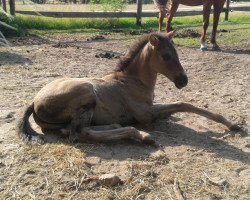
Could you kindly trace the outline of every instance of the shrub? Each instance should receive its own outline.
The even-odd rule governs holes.
[[[17,28],[14,27],[14,17],[10,15],[0,8],[0,30],[1,34],[2,34],[7,37],[12,36],[20,35],[22,32],[22,31],[17,29]]]

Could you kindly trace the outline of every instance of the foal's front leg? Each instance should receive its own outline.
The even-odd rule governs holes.
[[[115,125],[108,125],[104,126],[95,126],[87,127],[83,128],[81,132],[82,138],[79,139],[85,141],[88,139],[99,142],[112,141],[114,141],[124,139],[131,139],[140,141],[144,143],[149,143],[147,144],[154,143],[154,142],[151,138],[150,134],[147,133],[142,131],[138,131],[136,128],[132,127],[123,127]]]
[[[132,127],[122,127],[118,124],[114,124],[97,126],[90,126],[94,110],[91,108],[85,109],[87,108],[82,108],[76,113],[71,122],[70,127],[69,129],[61,129],[61,132],[65,135],[69,135],[70,140],[76,141],[74,140],[86,142],[86,140],[91,140],[99,142],[111,141],[115,140],[126,139],[131,139],[138,140],[144,143],[153,143],[153,141],[148,133],[142,131],[138,131],[136,128]]]
[[[208,111],[204,109],[199,108],[187,103],[182,102],[178,102],[176,103],[164,105],[160,104],[154,105],[150,108],[149,113],[151,114],[152,120],[166,119],[168,117],[172,114],[179,112],[187,112],[194,113],[207,118],[216,122],[223,124],[229,128],[227,129],[234,130],[238,130],[241,128],[240,127],[232,123],[225,118],[221,115]]]

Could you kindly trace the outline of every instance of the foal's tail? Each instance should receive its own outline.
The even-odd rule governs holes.
[[[24,112],[20,117],[17,122],[16,131],[17,131],[20,138],[27,144],[35,143],[42,144],[44,143],[44,139],[34,130],[32,128],[29,121],[29,118],[34,111],[34,103],[32,103],[32,104],[25,108]]]

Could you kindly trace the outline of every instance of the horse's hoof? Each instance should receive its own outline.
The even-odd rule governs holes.
[[[207,47],[200,47],[200,50],[203,51],[207,51]]]
[[[212,49],[214,51],[221,51],[221,50],[219,46],[213,46]]]

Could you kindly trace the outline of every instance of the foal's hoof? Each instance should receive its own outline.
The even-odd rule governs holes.
[[[142,137],[141,140],[143,144],[154,144],[155,142],[152,138],[150,134],[146,133],[147,132],[140,131],[141,137]]]
[[[28,137],[23,139],[26,144],[38,144],[43,145],[45,142],[44,138],[42,136],[38,135],[29,135]]]
[[[143,140],[142,143],[145,144],[151,145],[155,144],[155,140],[154,140],[150,138],[151,139]]]
[[[236,124],[232,125],[230,128],[229,126],[230,131],[237,132],[240,136],[244,137],[248,135],[249,133],[249,131],[247,129]]]
[[[235,124],[233,125],[230,127],[229,126],[230,131],[241,131],[242,129],[239,125]]]

